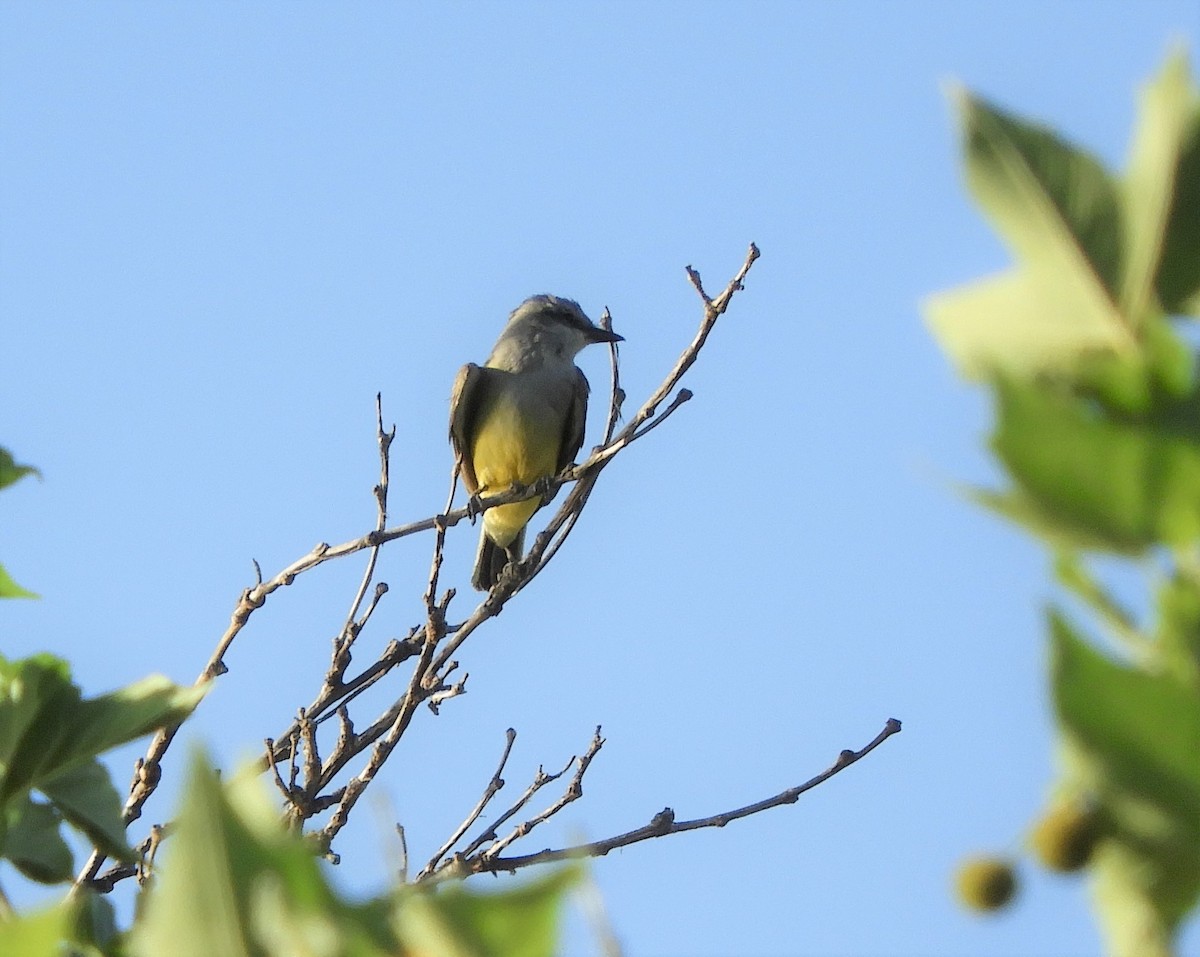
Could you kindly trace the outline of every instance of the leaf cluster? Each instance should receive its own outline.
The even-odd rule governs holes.
[[[1048,612],[1052,691],[1060,735],[1061,773],[1051,805],[1088,807],[1089,823],[1103,822],[1102,831],[1068,855],[1070,865],[1086,862],[1094,878],[1099,911],[1114,953],[1168,954],[1175,929],[1200,899],[1200,388],[1188,322],[1200,317],[1200,97],[1184,56],[1177,52],[1144,91],[1127,169],[1119,175],[1045,126],[1023,120],[964,92],[956,92],[968,187],[1014,255],[1015,264],[1002,274],[930,298],[926,310],[931,328],[964,377],[984,383],[993,394],[996,422],[989,442],[1011,483],[1006,489],[971,489],[969,495],[1039,537],[1055,552],[1058,582],[1094,617],[1108,641],[1091,638],[1057,606]],[[1093,571],[1095,552],[1142,560],[1129,569],[1150,574],[1151,610],[1143,622],[1127,611]],[[1034,829],[1044,846],[1048,828]]]
[[[89,916],[81,903],[71,900],[40,913],[0,926],[0,953],[18,953],[26,957],[60,957],[63,939],[75,939],[75,953],[119,957],[212,957],[291,957],[298,954],[349,957],[547,957],[554,953],[563,894],[578,882],[581,873],[572,866],[503,893],[482,893],[456,885],[437,889],[407,885],[378,898],[356,903],[339,894],[324,875],[311,841],[285,828],[259,776],[250,768],[224,784],[200,752],[192,757],[183,799],[162,873],[150,876],[133,930],[97,943],[98,934],[79,930]]]

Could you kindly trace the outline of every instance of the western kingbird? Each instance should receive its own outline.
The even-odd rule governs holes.
[[[451,396],[450,437],[465,487],[472,496],[503,491],[515,483],[527,486],[556,475],[572,462],[583,443],[589,385],[583,373],[574,363],[575,356],[588,344],[619,342],[623,337],[595,326],[575,301],[548,295],[529,297],[513,312],[483,367],[470,362],[459,371]],[[488,591],[495,585],[506,565],[522,558],[526,524],[543,502],[536,497],[524,501],[498,506],[485,511],[472,582],[477,590]]]

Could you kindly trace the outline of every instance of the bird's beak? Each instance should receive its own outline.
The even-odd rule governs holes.
[[[624,337],[611,331],[596,326],[589,332],[589,341],[593,343],[614,343],[624,341]]]

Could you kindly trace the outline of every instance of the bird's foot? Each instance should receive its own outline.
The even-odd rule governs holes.
[[[483,511],[482,506],[482,496],[478,493],[469,496],[466,504],[467,516],[473,525],[477,516]]]

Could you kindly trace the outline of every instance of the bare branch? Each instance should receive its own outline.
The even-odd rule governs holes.
[[[442,859],[458,842],[476,822],[492,799],[505,785],[502,775],[516,739],[516,731],[510,727],[506,732],[506,743],[498,766],[476,805],[447,841],[441,846],[416,877],[418,881],[435,869]]]
[[[609,342],[610,364],[610,398],[608,415],[601,445],[607,445],[611,440],[620,416],[621,409],[625,396],[624,390],[620,387],[618,342]],[[612,332],[612,320],[610,312],[606,306],[599,320],[600,327],[608,332]]]
[[[796,803],[801,795],[826,781],[865,756],[902,728],[897,719],[889,719],[884,728],[873,740],[859,751],[843,750],[829,768],[800,785],[786,790],[774,796],[737,809],[683,822],[676,821],[674,811],[668,807],[657,813],[647,825],[604,840],[553,850],[549,849],[533,854],[509,857],[490,856],[486,852],[457,862],[458,866],[452,874],[435,873],[430,879],[439,880],[451,876],[488,872],[513,872],[526,867],[565,860],[605,856],[612,850],[651,839],[708,827],[722,827],[731,822],[779,806]]]
[[[536,827],[582,796],[582,783],[584,775],[593,760],[605,743],[599,725],[595,731],[593,739],[584,755],[575,760],[576,771],[571,781],[559,799],[541,812],[514,828],[506,837],[498,839],[480,854],[481,859],[488,861],[495,859],[503,849],[528,834]]]
[[[499,613],[506,601],[527,585],[552,558],[574,526],[602,469],[620,452],[663,422],[691,396],[683,389],[660,415],[655,412],[697,357],[718,317],[724,312],[760,253],[752,243],[741,268],[719,297],[708,298],[696,271],[688,267],[688,275],[704,301],[705,313],[699,329],[661,385],[619,432],[615,432],[625,394],[620,384],[617,349],[611,346],[611,392],[604,441],[581,463],[531,487],[514,487],[453,510],[454,479],[445,513],[388,529],[389,450],[397,430],[384,431],[381,398],[376,396],[376,434],[380,452],[380,480],[374,491],[377,509],[376,528],[363,536],[332,546],[323,542],[266,580],[256,561],[254,584],[243,591],[197,683],[204,683],[226,672],[224,656],[253,613],[277,590],[293,583],[298,576],[326,562],[370,549],[371,555],[340,632],[334,640],[330,668],[314,701],[273,743],[263,766],[290,760],[289,783],[272,772],[293,797],[293,811],[303,819],[336,803],[334,814],[320,833],[326,845],[344,824],[347,814],[405,731],[421,701],[435,705],[464,692],[463,680],[451,685],[446,680],[455,653],[480,624]],[[445,613],[455,591],[436,597],[446,530],[487,509],[540,496],[551,499],[562,485],[575,484],[523,562],[508,568],[496,587],[460,625],[448,625]],[[437,533],[425,597],[426,621],[405,639],[391,642],[380,658],[353,679],[345,680],[354,641],[375,611],[388,586],[380,582],[364,610],[381,547],[388,542],[432,530]],[[345,706],[400,664],[416,658],[405,692],[363,732],[353,734]],[[160,730],[139,762],[123,814],[127,823],[138,818],[161,777],[160,762],[173,741],[178,725]],[[343,733],[323,761],[318,753],[316,727],[340,709]],[[332,795],[319,794],[349,762],[369,747],[373,752],[362,771]],[[77,879],[76,886],[95,881],[104,857],[97,849]],[[297,786],[298,763],[302,763],[304,786]],[[601,322],[611,324],[607,309]]]

